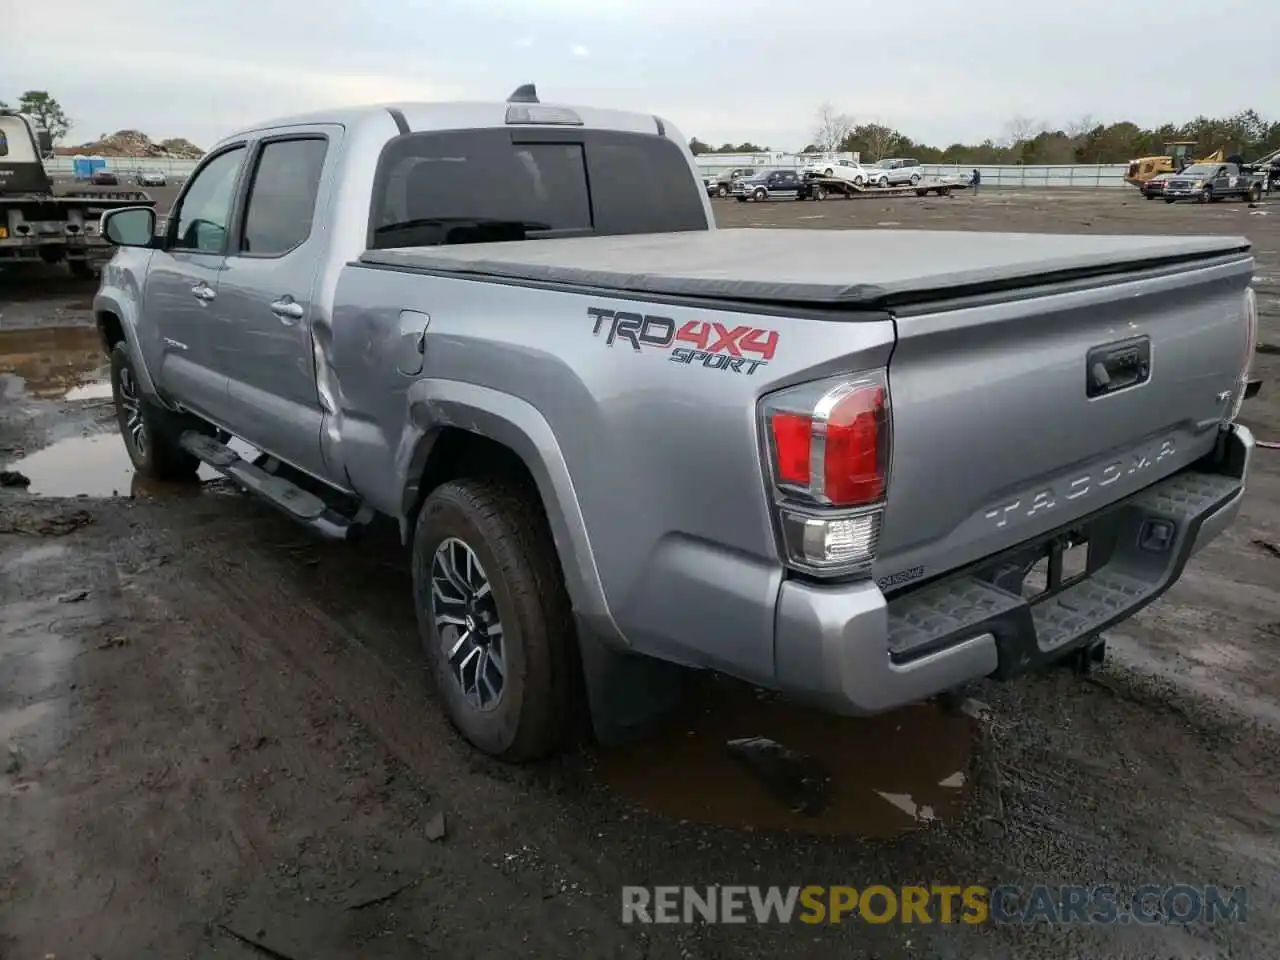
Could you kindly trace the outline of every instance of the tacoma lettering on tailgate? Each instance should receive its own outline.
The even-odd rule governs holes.
[[[1054,510],[1061,504],[1077,501],[1112,485],[1122,478],[1148,469],[1174,453],[1177,447],[1173,438],[1167,438],[1153,446],[1124,458],[1115,460],[1069,480],[1063,480],[1030,494],[986,511],[984,517],[999,528],[1006,527],[1011,520],[1041,515]]]
[[[589,306],[587,313],[593,320],[593,336],[605,335],[605,344],[611,347],[620,340],[629,344],[636,353],[648,348],[670,350],[670,362],[751,375],[775,356],[778,340],[777,331],[743,325],[729,326],[718,322],[690,321],[677,328],[672,318]]]

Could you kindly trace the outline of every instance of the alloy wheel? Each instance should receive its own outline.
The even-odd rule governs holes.
[[[506,666],[503,628],[490,582],[475,552],[460,539],[451,537],[444,540],[435,551],[431,568],[431,614],[441,645],[441,651],[453,679],[470,705],[481,711],[493,710],[501,701],[505,687]]]
[[[149,448],[146,425],[143,415],[138,389],[130,368],[126,366],[121,368],[118,379],[120,405],[123,416],[124,435],[126,440],[140,459],[145,459]]]

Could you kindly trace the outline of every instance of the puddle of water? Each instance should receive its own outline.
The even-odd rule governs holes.
[[[50,699],[33,703],[23,707],[5,710],[0,710],[0,743],[16,740],[22,733],[52,717],[55,711],[56,703]]]
[[[103,381],[107,364],[97,332],[93,327],[55,327],[0,331],[0,374],[14,374],[24,381],[26,394],[41,399],[101,399],[103,386],[110,397],[110,388]],[[71,398],[70,393],[78,390],[89,392]]]
[[[105,379],[76,387],[66,392],[62,399],[69,401],[105,400],[113,400],[112,386],[109,380]]]
[[[123,440],[117,433],[65,439],[15,462],[6,468],[20,472],[30,480],[28,494],[47,497],[155,497],[198,493],[201,487],[196,484],[167,484],[145,478],[136,473],[126,451]],[[204,482],[221,476],[210,467],[202,466],[198,477]]]
[[[933,705],[919,705],[872,718],[845,718],[788,703],[735,682],[718,680],[708,685],[694,717],[672,732],[597,753],[596,773],[618,798],[669,818],[743,828],[784,829],[813,834],[888,838],[932,822],[952,818],[964,804],[972,787],[967,776],[976,729],[969,717],[947,714]],[[743,737],[766,737],[813,759],[828,774],[826,807],[815,816],[794,812],[766,788],[759,776],[731,754],[726,742]]]

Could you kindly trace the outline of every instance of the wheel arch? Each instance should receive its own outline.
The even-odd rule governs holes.
[[[421,504],[437,485],[468,473],[503,473],[529,485],[539,500],[549,526],[575,613],[590,622],[597,631],[625,645],[609,608],[569,468],[551,426],[537,409],[522,399],[487,387],[455,381],[420,381],[410,389],[410,415],[396,455],[396,480],[400,495],[398,518],[403,542],[409,543]]]

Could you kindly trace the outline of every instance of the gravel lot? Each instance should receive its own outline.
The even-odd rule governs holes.
[[[195,490],[158,488],[133,479],[115,430],[89,311],[92,289],[48,272],[0,275],[0,464],[30,477],[30,491],[0,489],[0,958],[363,957],[874,958],[1271,957],[1280,949],[1280,592],[1280,454],[1261,448],[1240,521],[1192,564],[1168,596],[1110,636],[1108,663],[1086,679],[1060,671],[1006,685],[978,684],[961,714],[928,705],[861,722],[814,715],[726,682],[708,681],[670,732],[622,750],[585,749],[540,766],[516,769],[492,763],[464,746],[442,720],[421,670],[404,553],[387,530],[354,547],[318,544],[269,509],[212,481]],[[623,884],[923,884],[1222,884],[1249,888],[1247,923],[1140,926],[845,924],[827,926],[623,925],[619,907]],[[1147,204],[1130,192],[986,192],[978,196],[758,204],[715,202],[721,226],[858,227],[1096,233],[1233,233],[1254,241],[1263,325],[1256,374],[1268,381],[1242,417],[1262,440],[1280,439],[1280,206]],[[725,738],[767,735],[823,758],[837,772],[832,806],[816,819],[790,813],[726,756]]]

